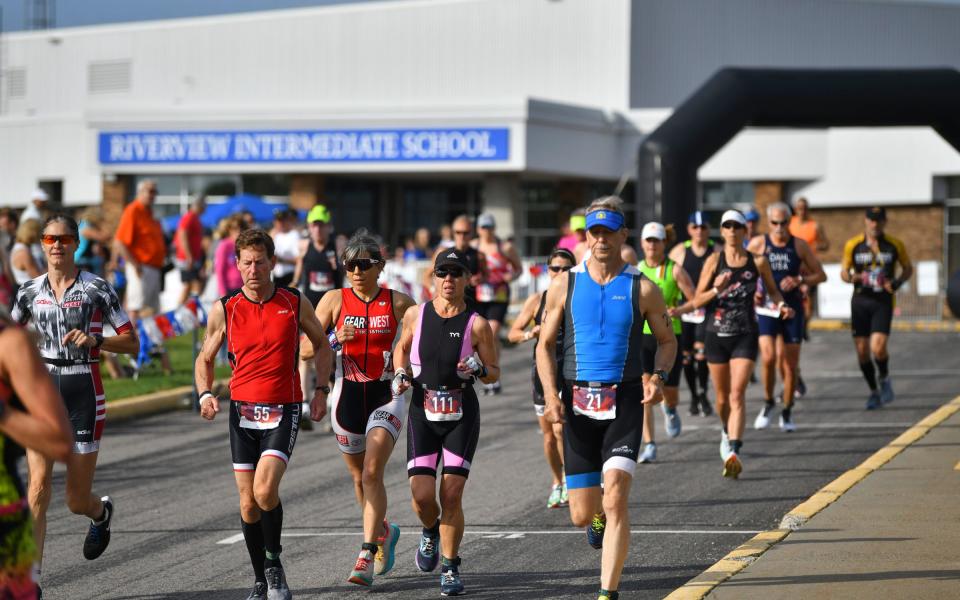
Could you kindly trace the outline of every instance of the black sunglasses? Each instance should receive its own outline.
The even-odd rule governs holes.
[[[359,258],[345,261],[344,265],[347,271],[351,272],[358,268],[362,272],[367,271],[377,264],[380,264],[381,261],[368,258]]]
[[[434,274],[437,278],[444,279],[449,276],[456,278],[462,277],[465,273],[463,269],[454,267],[452,268],[439,268],[434,271]]]
[[[789,221],[783,220],[781,221],[771,220],[769,221],[772,226],[780,226],[787,225]]]
[[[745,228],[745,225],[734,221],[727,221],[721,225],[722,228],[731,229],[729,228],[736,229]]]
[[[568,271],[573,267],[568,265],[566,266],[559,266],[551,265],[548,267],[551,272],[555,272],[555,273]]]

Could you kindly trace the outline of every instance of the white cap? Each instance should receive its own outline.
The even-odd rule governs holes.
[[[39,200],[45,202],[49,200],[48,194],[44,190],[40,188],[35,188],[31,194],[31,200]]]
[[[483,213],[478,217],[477,222],[477,228],[488,228],[493,229],[496,227],[496,223],[494,217],[491,213]]]
[[[641,238],[643,240],[654,238],[660,240],[666,240],[666,233],[665,228],[660,222],[647,222],[642,229]]]
[[[732,221],[740,224],[745,227],[746,225],[746,219],[742,213],[736,210],[728,210],[723,213],[720,221],[721,225],[727,222]]]

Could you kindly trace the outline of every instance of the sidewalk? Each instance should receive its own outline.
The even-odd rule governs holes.
[[[960,596],[960,469],[960,398],[949,403],[863,463],[824,488],[819,494],[840,496],[825,508],[816,512],[794,532],[783,529],[761,534],[743,546],[759,546],[761,555],[742,551],[738,559],[750,564],[705,595],[716,600],[882,598],[889,599],[956,598]],[[816,496],[787,515],[782,528],[816,500]],[[736,558],[736,550],[710,570]],[[878,463],[895,452],[900,452],[885,464]],[[704,578],[708,571],[677,592]],[[700,587],[701,594],[708,589],[709,584]]]

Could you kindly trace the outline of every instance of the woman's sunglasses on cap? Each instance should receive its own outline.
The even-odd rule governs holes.
[[[76,238],[73,234],[53,235],[46,234],[41,236],[41,240],[44,245],[52,246],[59,241],[63,245],[70,245],[76,242]]]
[[[368,258],[359,258],[345,261],[344,265],[347,272],[351,272],[358,268],[362,272],[368,271],[370,269],[375,265],[381,263],[381,261]]]

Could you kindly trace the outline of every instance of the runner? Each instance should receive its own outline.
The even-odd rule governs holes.
[[[317,350],[317,361],[333,362],[329,344],[308,300],[295,290],[275,285],[269,276],[276,263],[273,241],[264,230],[249,229],[237,236],[235,251],[243,282],[242,288],[223,297],[210,310],[205,338],[195,366],[195,384],[200,393],[201,417],[212,421],[220,410],[220,401],[210,390],[214,382],[214,362],[221,345],[227,343],[233,375],[230,381],[229,427],[234,473],[240,499],[241,527],[255,575],[254,587],[248,599],[288,600],[292,598],[280,559],[283,509],[279,496],[279,485],[295,446],[301,414],[302,393],[297,370],[300,330],[304,331]],[[327,388],[317,387],[311,406],[314,418],[320,418],[326,410],[325,399]]]
[[[391,351],[399,329],[398,325],[406,310],[415,304],[410,297],[394,290],[378,287],[377,280],[384,268],[385,260],[377,239],[360,230],[348,242],[342,257],[352,288],[325,295],[315,311],[323,331],[332,331],[330,340],[337,350],[335,383],[330,397],[331,421],[338,445],[353,479],[356,496],[362,512],[364,540],[349,582],[367,586],[372,585],[374,575],[384,575],[393,568],[394,551],[400,532],[399,526],[386,520],[387,496],[383,481],[384,470],[400,432],[405,415],[404,398],[391,396],[392,363]],[[328,381],[329,365],[317,365],[319,381]],[[314,353],[312,346],[306,342],[302,354],[309,359]],[[311,417],[318,413],[317,408],[311,406]]]
[[[706,334],[705,313],[703,308],[681,315],[681,348],[684,377],[691,392],[690,416],[696,416],[702,412],[703,416],[710,416],[713,411],[707,396],[709,375],[709,369],[706,361],[704,343]],[[694,211],[689,217],[687,229],[690,239],[674,246],[669,255],[671,260],[683,267],[696,289],[704,263],[709,256],[719,249],[710,238],[710,227],[703,211]],[[687,301],[693,298],[684,296]]]
[[[810,247],[815,257],[829,249],[830,243],[825,231],[821,224],[809,217],[809,201],[804,197],[798,197],[794,203],[794,214],[791,218],[789,228],[790,234],[805,241]],[[809,340],[809,326],[812,316],[818,307],[817,285],[810,285],[806,282],[800,287],[803,295],[804,321],[804,340]],[[806,394],[806,387],[798,371],[797,397]]]
[[[672,329],[677,338],[678,348],[682,331],[680,316],[694,310],[692,300],[680,305],[682,297],[695,298],[695,289],[689,276],[681,266],[665,256],[665,248],[668,232],[660,222],[649,222],[642,228],[641,241],[644,257],[638,265],[639,270],[660,288],[672,322]],[[679,385],[682,362],[681,355],[678,351],[675,362],[663,384],[664,401],[662,405],[667,435],[672,438],[680,435],[682,424],[677,409],[679,401]],[[643,431],[644,448],[637,462],[648,463],[656,461],[657,451],[654,432],[655,424],[652,405],[644,404]],[[645,383],[653,374],[656,353],[660,345],[650,329],[649,323],[645,323],[642,345],[643,378]]]
[[[563,446],[562,425],[547,422],[544,416],[544,401],[543,388],[534,362],[532,373],[534,408],[543,437],[543,446],[544,454],[553,477],[553,483],[547,503],[548,509],[568,505],[568,494],[563,473]],[[508,335],[508,340],[514,344],[534,340],[534,360],[541,328],[546,298],[546,291],[532,295],[526,300],[519,314],[513,323]],[[575,264],[575,258],[569,250],[557,247],[551,254],[548,261],[549,276],[551,281],[570,270]],[[562,367],[562,327],[558,337],[556,359],[559,366],[558,375]],[[556,385],[558,389],[562,387],[562,379],[558,376]],[[527,327],[532,323],[533,327],[528,331]]]
[[[758,333],[754,302],[758,279],[762,277],[766,288],[783,318],[791,318],[794,312],[783,300],[765,257],[755,257],[744,249],[743,244],[747,220],[738,210],[727,210],[721,217],[721,230],[724,243],[722,250],[708,258],[702,271],[694,304],[707,307],[706,355],[716,394],[716,405],[722,424],[720,453],[724,463],[723,476],[737,478],[743,468],[739,458],[745,424],[745,391],[756,360],[758,348]]]
[[[637,252],[631,245],[624,243],[621,247],[621,258],[624,263],[631,265],[636,265],[640,261]],[[589,242],[585,238],[577,244],[574,250],[574,254],[577,259],[578,264],[586,260],[590,254],[590,249]],[[601,198],[605,200],[611,206],[622,212],[623,212],[623,200],[617,196],[606,196]]]
[[[865,232],[848,240],[845,245],[842,260],[841,277],[845,282],[854,284],[854,293],[851,300],[851,325],[857,355],[861,370],[871,392],[866,405],[867,410],[872,410],[893,401],[894,393],[889,375],[889,357],[887,345],[892,319],[895,292],[912,276],[913,267],[902,241],[885,233],[886,213],[883,207],[868,208],[865,217]],[[900,274],[896,276],[895,269],[899,262]],[[876,377],[878,370],[880,379],[878,388]]]
[[[472,220],[467,215],[459,215],[452,221],[452,230],[454,243],[452,247],[463,255],[469,268],[469,277],[465,293],[465,301],[473,305],[476,300],[476,288],[485,277],[486,262],[485,258],[471,243],[474,236],[474,229]],[[432,270],[426,269],[423,275],[423,282],[426,290],[433,292],[435,280]],[[437,260],[443,251],[451,248],[440,245],[436,250],[432,258],[433,263]]]
[[[63,402],[45,368],[32,336],[21,328],[13,326],[5,308],[0,307],[0,550],[0,598],[15,600],[34,600],[40,593],[33,570],[39,558],[37,551],[26,492],[17,464],[25,449],[53,461],[66,462],[70,459],[73,440],[71,427]]]
[[[792,318],[782,319],[772,300],[766,295],[758,308],[759,346],[762,358],[762,378],[765,395],[765,404],[754,422],[755,429],[765,429],[769,424],[774,405],[774,389],[776,381],[776,371],[780,371],[783,387],[781,399],[783,405],[779,424],[782,431],[791,432],[796,430],[791,414],[799,372],[799,360],[804,331],[803,297],[800,287],[805,284],[814,286],[826,280],[822,266],[806,242],[790,234],[788,228],[790,211],[786,204],[779,202],[768,205],[767,214],[770,230],[769,235],[753,237],[747,248],[750,253],[765,256],[784,301],[792,308],[795,314]]]
[[[316,205],[308,212],[307,219],[309,231],[309,238],[301,241],[293,279],[304,296],[316,307],[327,292],[342,287],[343,277],[342,265],[338,261],[334,242],[329,237],[331,216],[325,205]],[[301,385],[305,395],[316,386],[315,371],[312,359],[313,353],[311,348],[310,356],[303,356],[299,368]],[[302,430],[312,430],[312,420],[306,419],[301,422]],[[303,411],[309,412],[306,396]]]
[[[19,289],[12,313],[13,320],[21,324],[32,321],[37,331],[40,353],[65,404],[73,429],[75,440],[72,455],[67,459],[66,504],[72,513],[89,517],[92,521],[83,546],[84,557],[91,560],[100,556],[110,542],[110,525],[114,510],[111,498],[91,493],[105,417],[106,407],[99,367],[100,350],[133,354],[139,351],[138,338],[112,287],[104,280],[76,267],[74,256],[79,237],[77,224],[72,218],[56,214],[44,223],[41,238],[49,272],[24,283]],[[37,577],[41,566],[46,530],[46,516],[51,498],[53,460],[38,452],[28,451],[29,497],[37,546]],[[105,339],[102,335],[105,319],[118,334]]]
[[[480,424],[479,405],[472,383],[476,379],[492,384],[500,375],[491,327],[465,301],[465,291],[470,267],[464,254],[457,250],[448,249],[436,259],[434,267],[437,295],[434,300],[409,308],[404,315],[402,333],[394,354],[393,394],[400,397],[412,384],[413,392],[408,415],[407,456],[413,507],[423,526],[415,563],[421,571],[430,572],[441,562],[441,596],[453,596],[465,593],[459,570],[461,562],[459,551],[464,529],[462,496],[478,441]],[[436,474],[441,456],[444,462],[437,505]]]
[[[484,276],[476,288],[477,312],[486,319],[492,329],[496,351],[499,356],[500,348],[499,332],[505,320],[510,299],[510,282],[517,278],[523,270],[518,252],[511,242],[503,242],[495,234],[496,223],[492,214],[484,213],[477,219],[478,237],[475,246],[485,260]],[[497,380],[492,383],[484,385],[484,395],[500,394],[501,390],[500,382]]]
[[[545,415],[550,423],[564,422],[564,454],[572,523],[587,527],[588,544],[602,550],[599,598],[615,600],[630,536],[628,502],[631,484],[640,448],[644,405],[662,401],[662,386],[675,362],[677,343],[660,289],[641,274],[637,268],[622,261],[621,250],[628,236],[619,204],[607,197],[596,200],[587,208],[586,220],[590,257],[563,277],[554,278],[549,288],[536,356],[546,403]],[[645,319],[659,342],[652,376],[643,383],[641,363],[642,332]],[[562,324],[563,330],[563,391],[557,388],[556,342]]]

